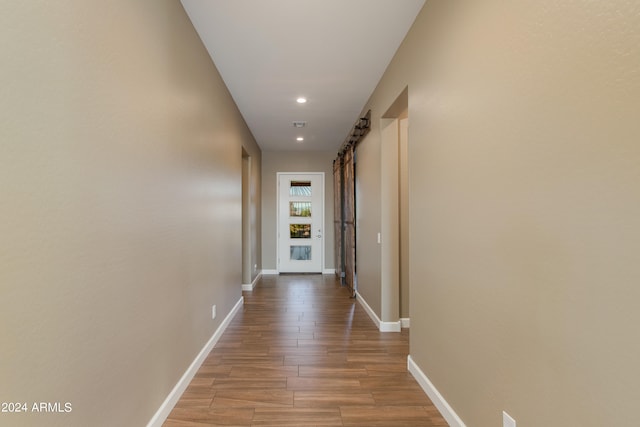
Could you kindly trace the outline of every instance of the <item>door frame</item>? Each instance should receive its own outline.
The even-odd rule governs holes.
[[[322,232],[321,245],[320,274],[324,274],[325,268],[325,237],[326,233],[325,214],[326,205],[325,192],[325,172],[277,172],[276,175],[276,251],[276,269],[279,275],[280,271],[280,217],[280,177],[283,175],[319,175],[322,183],[322,203],[321,216]]]

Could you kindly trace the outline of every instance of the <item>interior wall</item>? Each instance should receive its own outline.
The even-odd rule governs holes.
[[[381,217],[381,237],[380,241],[381,253],[380,261],[381,281],[381,311],[377,313],[383,322],[398,322],[400,318],[400,212],[399,152],[399,128],[397,119],[383,119],[381,125],[380,203]]]
[[[262,242],[262,261],[264,270],[277,270],[277,172],[325,172],[324,229],[325,244],[324,269],[333,269],[335,264],[334,255],[333,210],[334,199],[333,194],[333,161],[337,154],[332,151],[265,151],[262,155],[262,221],[263,225]]]
[[[560,2],[544,0],[470,2],[427,2],[363,111],[372,110],[372,130],[358,148],[358,204],[360,213],[358,257],[359,287],[374,286],[380,271],[360,251],[372,251],[379,222],[374,211],[380,159],[379,118],[404,88],[409,86],[409,183],[410,205],[411,356],[452,407],[468,426],[489,427],[500,425],[503,409],[516,419],[519,426],[566,426],[634,425],[640,386],[640,342],[634,339],[640,318],[638,307],[640,274],[640,168],[640,123],[635,116],[640,95],[640,4],[633,2]]]
[[[382,250],[378,235],[381,231],[381,165],[380,120],[377,118],[371,121],[371,130],[356,147],[355,199],[356,211],[356,248],[357,290],[361,297],[378,316],[382,317],[382,272],[380,263]]]
[[[71,413],[1,413],[1,423],[14,426],[88,426],[145,425],[241,296],[241,146],[256,144],[179,2],[171,0],[155,0],[94,2],[33,0],[0,4],[0,55],[6,59],[0,69],[0,115],[1,119],[0,194],[0,290],[0,342],[2,346],[0,402],[69,402]],[[218,318],[211,320],[211,306],[217,304]]]

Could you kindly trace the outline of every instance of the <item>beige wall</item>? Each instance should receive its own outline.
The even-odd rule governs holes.
[[[640,3],[624,1],[598,2],[560,2],[549,0],[531,0],[516,2],[428,1],[364,110],[372,109],[374,127],[358,151],[359,209],[373,209],[380,184],[376,175],[380,162],[379,119],[407,85],[409,89],[409,173],[410,209],[411,355],[468,426],[492,427],[501,425],[501,411],[507,410],[521,427],[636,425],[636,408],[640,393],[640,341],[638,337],[640,286],[640,122],[637,118],[640,96]],[[359,285],[375,287],[377,246],[370,243],[380,226],[373,211],[359,217]]]
[[[333,161],[336,156],[336,152],[326,151],[264,151],[262,155],[262,232],[262,265],[264,270],[277,270],[277,241],[276,237],[277,221],[277,172],[325,172],[325,223],[324,227],[325,245],[324,269],[334,269],[333,203]]]
[[[357,284],[358,292],[375,313],[382,319],[381,246],[378,242],[378,233],[381,233],[381,152],[379,120],[379,115],[372,123],[372,129],[356,148],[356,175],[355,179],[356,195],[356,248]]]
[[[399,225],[400,214],[399,151],[399,136],[398,119],[384,119],[381,123],[380,135],[381,147],[380,181],[381,237],[380,244],[381,252],[380,261],[381,283],[381,302],[380,319],[385,322],[398,322],[400,318],[400,229]]]
[[[73,412],[66,414],[0,414],[0,424],[16,426],[138,426],[146,424],[241,295],[241,145],[255,147],[252,137],[178,1],[156,0],[95,2],[34,0],[27,2],[3,2],[0,6],[0,77],[2,84],[0,99],[0,237],[0,379],[0,402],[71,402]],[[211,320],[211,304],[217,304],[218,318]]]

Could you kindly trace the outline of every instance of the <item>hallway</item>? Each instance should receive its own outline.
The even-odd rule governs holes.
[[[196,375],[165,423],[166,427],[217,425],[256,426],[443,426],[447,424],[407,370],[407,357],[409,349],[408,330],[398,333],[380,333],[359,304],[349,298],[347,290],[339,286],[332,275],[284,275],[280,276],[263,276],[253,292],[244,292],[244,309],[233,320]]]

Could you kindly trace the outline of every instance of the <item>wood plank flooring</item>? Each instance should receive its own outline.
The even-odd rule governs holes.
[[[237,314],[165,422],[165,427],[204,426],[383,426],[448,426],[445,421],[407,370],[408,333],[380,333],[359,304],[350,298],[346,289],[337,284],[333,276],[309,275],[264,276],[252,292],[245,292],[243,312]]]

